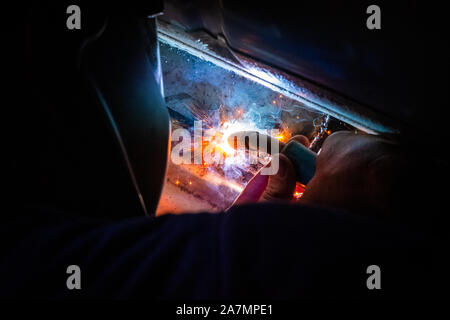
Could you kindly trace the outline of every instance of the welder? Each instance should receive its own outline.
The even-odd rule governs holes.
[[[441,201],[444,190],[437,185],[443,171],[423,153],[416,152],[424,145],[394,141],[387,137],[339,131],[326,139],[317,158],[315,174],[307,185],[303,196],[297,203],[291,200],[296,181],[293,163],[283,154],[277,154],[280,170],[273,176],[256,175],[227,212],[153,216],[164,180],[169,138],[169,118],[163,99],[153,18],[143,21],[155,13],[150,9],[139,13],[122,10],[107,17],[103,12],[82,24],[83,36],[65,29],[64,13],[68,3],[63,2],[55,7],[30,6],[26,19],[11,21],[12,36],[4,41],[12,50],[2,50],[8,64],[5,77],[12,85],[7,91],[8,105],[4,117],[9,134],[6,156],[8,165],[4,179],[8,208],[3,210],[1,224],[0,297],[65,298],[232,299],[287,299],[320,297],[351,298],[441,296],[445,287],[441,277],[446,264],[440,260],[442,247]],[[367,285],[369,267],[375,265],[380,269],[381,285],[375,289]],[[70,287],[68,270],[78,270],[80,286]],[[308,139],[297,135],[294,139],[308,147]]]

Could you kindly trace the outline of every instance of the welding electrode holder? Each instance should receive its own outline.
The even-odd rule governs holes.
[[[278,143],[280,152],[288,157],[293,164],[296,172],[296,180],[305,185],[309,182],[314,175],[316,166],[316,160],[317,154],[300,143],[294,140],[292,140],[287,143],[283,143],[268,135],[263,134],[256,131],[240,131],[230,135],[227,139],[229,144],[236,148],[235,141],[236,138],[241,141],[247,137],[249,138],[245,144],[245,148],[248,150],[252,150],[256,151],[260,150],[269,154],[272,154],[272,150],[271,146]]]
[[[294,140],[292,140],[283,147],[280,152],[288,157],[293,164],[296,172],[296,180],[301,183],[305,185],[311,180],[314,175],[316,166],[316,160],[317,154],[306,147],[302,144]]]

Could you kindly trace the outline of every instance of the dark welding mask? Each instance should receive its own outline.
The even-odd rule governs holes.
[[[170,122],[163,95],[156,30],[155,16],[162,11],[162,3],[155,1],[144,7],[79,4],[81,15],[81,29],[68,29],[65,22],[70,15],[66,11],[71,4],[63,1],[58,4],[42,4],[29,6],[22,22],[26,25],[17,35],[23,51],[14,60],[14,74],[21,82],[14,87],[15,104],[11,118],[15,124],[16,132],[12,158],[14,194],[18,202],[29,205],[50,206],[90,216],[117,218],[147,214],[152,215],[156,209],[164,181],[170,136]]]

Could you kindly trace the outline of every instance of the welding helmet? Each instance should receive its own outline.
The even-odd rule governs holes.
[[[162,2],[154,1],[146,6],[121,6],[80,3],[81,29],[69,29],[66,24],[70,3],[62,0],[57,4],[41,3],[22,8],[22,19],[16,22],[15,42],[21,49],[10,60],[10,80],[14,85],[10,93],[14,99],[10,121],[13,132],[10,180],[13,187],[13,201],[29,205],[50,206],[90,216],[120,218],[155,213],[164,180],[170,136],[170,120],[164,103],[156,30],[155,15],[162,11]]]

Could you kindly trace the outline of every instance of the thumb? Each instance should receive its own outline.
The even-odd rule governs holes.
[[[266,188],[261,196],[260,200],[267,201],[282,199],[288,200],[292,199],[296,184],[296,176],[294,167],[290,160],[283,154],[277,154],[272,157],[272,164],[278,160],[279,166],[278,171],[274,174],[269,176],[268,183]]]

